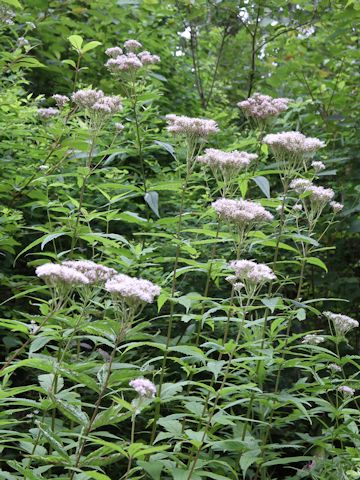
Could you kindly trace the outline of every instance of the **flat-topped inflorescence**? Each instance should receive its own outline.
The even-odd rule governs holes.
[[[140,397],[147,398],[151,398],[155,397],[156,393],[156,387],[154,383],[147,379],[141,377],[130,381],[129,384],[138,394]]]
[[[155,297],[159,295],[161,291],[160,287],[147,280],[133,277],[123,274],[118,274],[107,281],[105,285],[106,290],[114,295],[122,298],[127,302],[131,304],[142,303],[151,303],[154,301]]]
[[[58,108],[62,108],[71,100],[65,95],[56,94],[52,95],[52,97],[55,101]]]
[[[45,281],[46,284],[53,287],[58,286],[75,286],[86,285],[90,283],[88,278],[82,273],[74,269],[64,265],[55,264],[51,263],[46,263],[36,268],[35,272],[38,277]]]
[[[231,223],[240,224],[251,225],[259,223],[271,221],[274,216],[258,203],[246,200],[234,200],[225,198],[221,198],[212,203],[212,206],[218,214],[220,218]]]
[[[118,273],[115,269],[107,267],[101,264],[98,264],[90,260],[69,260],[62,262],[62,265],[69,267],[81,273],[87,277],[88,281],[92,284],[106,281],[113,277]]]
[[[359,327],[359,321],[355,320],[348,316],[341,314],[337,314],[330,311],[323,312],[323,314],[326,318],[332,322],[335,328],[337,334],[344,335],[353,329]]]
[[[153,65],[160,62],[160,57],[151,53],[151,52],[145,50],[138,53],[134,53],[143,46],[138,40],[131,39],[124,42],[124,48],[126,52],[120,47],[111,47],[106,50],[105,54],[111,58],[104,64],[112,74],[122,74],[128,72],[133,74],[138,70],[146,66]]]
[[[39,108],[37,111],[38,116],[42,119],[46,120],[54,117],[59,115],[59,113],[60,113],[58,109],[53,107],[50,107],[46,108]]]
[[[254,93],[252,97],[238,103],[237,106],[243,110],[247,116],[252,117],[257,120],[265,120],[269,118],[278,116],[281,113],[287,110],[290,99],[286,98],[274,98],[270,96],[259,93]]]
[[[253,261],[240,259],[242,260],[236,260],[229,263],[230,268],[234,270],[234,276],[238,281],[238,279],[245,283],[248,282],[254,284],[258,284],[265,283],[271,281],[276,280],[276,276],[270,267],[264,264],[260,264]]]
[[[171,133],[179,135],[183,135],[192,137],[205,139],[210,135],[217,133],[219,130],[217,123],[213,120],[210,119],[196,118],[184,116],[180,116],[173,114],[169,114],[165,117],[168,123],[167,130]]]
[[[223,171],[228,171],[235,172],[240,170],[245,169],[250,165],[252,161],[258,158],[258,155],[237,150],[229,152],[222,151],[217,149],[210,148],[205,150],[205,153],[196,159],[201,163],[207,165],[212,168],[217,168]]]
[[[316,345],[317,345],[324,342],[325,341],[325,337],[315,334],[308,334],[304,336],[301,343],[305,344]]]

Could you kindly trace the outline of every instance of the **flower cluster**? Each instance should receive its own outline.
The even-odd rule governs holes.
[[[52,95],[52,97],[55,101],[58,108],[62,108],[69,102],[69,98],[67,96],[58,94],[56,94]]]
[[[325,340],[325,338],[323,336],[314,334],[308,334],[303,337],[302,343],[307,344],[313,345],[317,345],[324,342]]]
[[[247,260],[236,260],[229,263],[230,268],[234,270],[235,274],[232,278],[238,279],[245,283],[256,284],[260,284],[268,282],[276,279],[276,275],[274,273],[271,268],[264,264],[259,264],[253,261]],[[234,283],[233,280],[229,282]]]
[[[113,277],[106,282],[105,287],[106,290],[114,295],[122,298],[130,304],[135,304],[144,302],[147,303],[152,303],[155,297],[159,295],[161,290],[160,287],[147,280],[132,277],[122,274],[120,274]]]
[[[359,322],[346,315],[333,313],[334,312],[326,311],[328,312],[323,312],[323,315],[329,320],[333,322],[335,329],[337,334],[341,335],[345,335],[348,332],[354,328],[356,328],[359,326]]]
[[[167,130],[174,134],[184,135],[190,137],[200,138],[204,139],[210,135],[217,133],[219,129],[216,122],[214,120],[199,118],[195,118],[184,116],[180,116],[173,114],[169,114],[165,117],[168,123]]]
[[[241,151],[237,151],[227,152],[216,149],[210,148],[205,150],[205,154],[196,158],[200,163],[210,166],[208,167],[219,169],[224,172],[228,171],[234,173],[240,170],[245,169],[249,166],[252,161],[258,158],[258,155],[245,152]]]
[[[89,260],[70,260],[62,262],[62,265],[69,267],[77,271],[86,276],[90,284],[93,284],[99,282],[104,282],[108,280],[117,274],[116,270],[94,262]]]
[[[355,389],[352,388],[348,386],[340,386],[339,388],[338,386],[338,391],[342,393],[347,396],[353,396],[355,393]]]
[[[313,153],[319,149],[325,147],[325,143],[319,139],[311,137],[307,137],[301,133],[296,131],[291,132],[285,132],[274,134],[269,134],[264,137],[263,142],[268,145],[273,150],[274,154],[279,153],[286,153],[297,154],[301,155]]]
[[[59,114],[59,110],[57,108],[49,107],[47,108],[39,108],[37,111],[38,116],[42,119],[46,120],[56,116]]]
[[[87,109],[93,112],[99,113],[105,115],[114,114],[122,110],[122,106],[120,98],[116,96],[106,96],[103,91],[100,90],[85,89],[79,90],[72,95],[72,101],[76,104],[81,108]]]
[[[326,168],[324,163],[320,161],[313,161],[311,164],[311,166],[315,171],[317,173],[325,169]]]
[[[250,117],[257,119],[264,120],[268,118],[277,116],[288,108],[288,104],[290,100],[286,98],[272,98],[271,96],[265,95],[259,93],[255,93],[252,97],[250,97],[246,100],[240,102],[236,105],[239,107]]]
[[[14,19],[16,15],[14,11],[10,9],[5,5],[1,4],[0,7],[0,22],[6,25],[13,25],[14,23]]]
[[[260,205],[254,202],[246,200],[234,200],[225,198],[221,198],[212,203],[212,206],[215,210],[221,219],[239,225],[237,226],[248,225],[250,226],[254,224],[270,221],[273,219],[273,215]]]
[[[151,65],[160,62],[160,57],[152,54],[148,51],[143,51],[137,54],[134,52],[142,47],[141,43],[136,40],[130,39],[123,44],[127,52],[126,54],[120,47],[112,47],[107,49],[105,53],[110,57],[105,65],[111,73],[133,72],[147,65]]]
[[[335,194],[335,192],[330,188],[325,188],[321,186],[316,186],[312,184],[309,180],[303,179],[294,179],[290,184],[290,188],[296,191],[297,193],[302,194],[304,193],[307,194],[311,202],[320,206],[324,206],[331,201]]]
[[[140,397],[147,398],[153,398],[156,394],[156,387],[153,382],[147,379],[143,378],[138,378],[129,382],[129,385],[137,392]]]
[[[82,273],[74,269],[64,265],[55,264],[51,263],[46,263],[36,268],[35,272],[38,277],[44,280],[46,284],[52,287],[59,286],[71,286],[86,285],[90,283],[88,278]]]
[[[328,368],[333,372],[341,372],[342,370],[340,366],[334,363],[330,364],[329,364]]]
[[[341,212],[344,207],[344,205],[340,203],[335,201],[331,201],[329,204],[333,210],[334,214],[335,213]]]

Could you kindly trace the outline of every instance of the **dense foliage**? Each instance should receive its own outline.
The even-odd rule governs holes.
[[[5,480],[54,478],[75,480],[160,479],[189,480],[212,479],[360,479],[358,398],[360,357],[357,315],[360,300],[358,250],[360,224],[359,169],[356,139],[359,4],[355,1],[244,1],[70,0],[1,0],[0,5],[2,89],[0,94],[1,166],[0,248],[2,261],[0,330],[2,339],[0,477]]]

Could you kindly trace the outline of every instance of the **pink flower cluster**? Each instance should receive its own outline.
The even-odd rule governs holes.
[[[153,382],[147,379],[143,378],[136,378],[138,379],[130,380],[129,385],[137,392],[140,397],[149,398],[153,398],[156,394],[156,387]]]
[[[214,120],[199,118],[195,118],[184,116],[180,116],[173,114],[169,114],[165,117],[168,123],[167,130],[174,134],[185,135],[187,136],[205,138],[209,136],[209,135],[217,133],[219,129],[216,122]]]
[[[257,155],[241,151],[237,151],[227,152],[216,149],[210,148],[205,150],[205,154],[196,159],[201,163],[207,165],[212,168],[218,168],[221,170],[231,170],[232,172],[247,168],[253,160],[257,159],[259,157]]]
[[[271,147],[271,148],[275,154],[289,153],[297,155],[311,154],[321,148],[325,147],[325,143],[317,138],[307,137],[301,133],[296,131],[291,132],[285,132],[274,134],[269,134],[264,137],[263,142]]]
[[[330,205],[333,210],[334,213],[337,213],[344,209],[344,205],[340,203],[335,201],[331,201],[329,205]]]
[[[355,328],[359,327],[359,321],[355,320],[348,316],[342,314],[338,314],[328,311],[322,313],[329,320],[333,322],[336,332],[341,335],[344,335],[351,330]]]
[[[38,277],[45,281],[46,284],[53,287],[62,285],[71,286],[85,285],[90,283],[87,277],[82,273],[74,269],[64,265],[55,264],[51,263],[46,263],[36,268],[35,272]]]
[[[340,386],[339,388],[338,386],[338,391],[342,393],[347,396],[353,396],[355,393],[355,389],[352,388],[348,386]]]
[[[92,284],[100,282],[104,282],[115,276],[118,273],[115,269],[107,267],[101,264],[98,264],[92,261],[88,260],[69,260],[62,262],[62,265],[69,267],[77,271],[86,276],[90,284]]]
[[[252,97],[250,97],[246,100],[242,101],[237,104],[248,116],[263,120],[268,118],[277,116],[288,108],[288,104],[290,100],[286,98],[272,98],[271,96],[265,95],[259,93],[255,93]]]
[[[294,179],[290,184],[290,188],[294,190],[299,194],[304,193],[308,193],[311,202],[321,205],[325,205],[331,201],[335,194],[335,192],[330,188],[325,188],[320,186],[316,186],[312,184],[309,180],[303,179]]]
[[[155,297],[159,295],[161,291],[160,287],[147,280],[133,277],[124,274],[120,274],[113,277],[106,282],[105,287],[106,290],[111,293],[119,296],[129,303],[137,303],[139,302],[152,303]]]
[[[105,96],[104,92],[100,90],[86,89],[82,89],[72,94],[72,101],[76,104],[81,108],[87,109],[90,111],[98,113],[105,115],[114,114],[122,110],[122,106],[120,98],[116,96]]]
[[[38,116],[43,119],[49,119],[60,114],[59,110],[57,108],[49,107],[47,108],[39,108],[37,111]]]
[[[264,264],[259,264],[253,261],[247,260],[236,260],[230,262],[229,266],[234,270],[236,279],[238,279],[246,283],[259,284],[271,281],[276,279],[276,275],[274,273],[271,268]]]
[[[245,200],[234,200],[225,198],[221,198],[212,203],[212,206],[221,218],[227,221],[235,223],[239,225],[250,225],[270,221],[273,219],[273,215],[260,205],[254,202]]]
[[[56,94],[52,95],[52,97],[55,101],[58,108],[62,108],[69,102],[69,98],[67,96],[58,94]]]
[[[146,65],[151,65],[160,62],[160,57],[152,54],[148,51],[143,51],[137,54],[134,52],[142,47],[141,43],[136,40],[130,39],[125,42],[124,46],[128,53],[124,53],[120,47],[114,47],[108,48],[105,53],[111,58],[104,65],[113,73],[120,73],[130,71],[135,71]]]
[[[320,161],[314,161],[311,163],[311,167],[315,170],[316,173],[321,171],[325,169],[326,168],[324,163]]]

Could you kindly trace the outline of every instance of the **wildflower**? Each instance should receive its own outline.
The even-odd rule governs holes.
[[[128,39],[124,44],[124,46],[127,50],[132,52],[142,47],[142,44],[136,40],[132,39]]]
[[[335,193],[331,188],[325,188],[321,186],[317,186],[313,185],[308,187],[305,191],[305,192],[310,194],[309,196],[312,202],[315,202],[321,204],[325,204],[329,203],[332,198],[334,197]]]
[[[195,137],[205,138],[212,134],[218,133],[219,129],[216,122],[214,120],[199,118],[195,118],[184,116],[179,116],[174,114],[170,114],[165,117],[168,123],[167,130],[172,133],[186,136]]]
[[[83,274],[88,279],[88,283],[93,284],[99,282],[104,282],[108,280],[118,273],[116,270],[94,262],[89,260],[70,260],[62,262],[62,265],[69,267]]]
[[[344,335],[348,332],[354,328],[356,328],[359,326],[359,322],[346,315],[338,314],[328,311],[322,313],[329,320],[333,322],[336,332],[340,335]]]
[[[328,368],[333,372],[340,372],[342,371],[341,367],[334,363],[330,364],[329,364]]]
[[[294,131],[292,132],[285,132],[274,134],[269,134],[265,136],[263,140],[265,144],[269,145],[275,153],[284,153],[299,154],[301,155],[306,154],[313,153],[319,149],[325,147],[325,143],[316,138],[311,137],[307,137],[299,132]]]
[[[324,163],[320,161],[314,161],[311,163],[311,167],[316,171],[314,172],[319,172],[325,169],[326,168]]]
[[[10,9],[5,5],[0,5],[0,22],[6,25],[13,25],[14,23],[13,19],[14,19],[16,15],[14,11]]]
[[[122,110],[122,105],[119,97],[115,96],[103,96],[91,106],[91,110],[101,113],[106,114],[113,114],[118,112]]]
[[[348,386],[340,386],[339,388],[338,386],[338,391],[342,393],[346,396],[353,396],[356,390]]]
[[[321,186],[316,186],[308,180],[304,179],[294,179],[290,184],[290,188],[294,190],[299,194],[307,194],[306,198],[309,199],[313,217],[316,218],[320,215],[324,207],[331,201],[335,194],[335,192],[330,188],[325,188]]]
[[[49,166],[44,164],[39,166],[39,170],[44,171],[50,168],[49,167]]]
[[[151,303],[153,302],[155,297],[159,295],[161,290],[158,286],[147,280],[132,277],[122,274],[118,274],[107,281],[105,285],[105,289],[112,294],[120,296],[126,301],[131,304],[140,302]]]
[[[110,58],[105,64],[109,71],[113,73],[117,73],[125,71],[134,71],[143,67],[143,64],[139,58],[133,53],[129,53],[125,55],[120,55],[115,58]]]
[[[17,40],[17,45],[19,48],[29,45],[29,41],[24,37],[19,37]]]
[[[52,97],[55,101],[58,108],[62,108],[66,105],[65,104],[69,102],[69,98],[67,96],[58,94],[54,94]]]
[[[225,276],[225,280],[231,284],[233,285],[236,281],[237,280],[237,276],[235,275],[230,275],[226,277]]]
[[[237,260],[235,261],[231,261],[229,265],[234,271],[237,278],[245,282],[248,282],[252,284],[259,284],[268,282],[276,279],[276,275],[274,273],[271,268],[264,264],[259,264],[253,261],[247,260]]]
[[[329,205],[332,207],[334,213],[337,213],[341,211],[344,207],[344,205],[340,203],[335,201],[331,201]]]
[[[223,172],[228,171],[235,173],[235,172],[248,167],[252,161],[258,158],[257,154],[253,154],[241,151],[242,152],[237,151],[227,152],[211,148],[205,150],[205,154],[196,159],[201,163],[209,166],[212,168],[217,168],[223,171]]]
[[[111,47],[107,49],[106,48],[105,54],[110,57],[113,58],[115,58],[123,54],[123,50],[119,47]]]
[[[72,94],[71,98],[73,102],[82,108],[90,108],[104,96],[104,92],[100,90],[90,89],[82,89]]]
[[[143,65],[148,65],[155,64],[160,62],[160,58],[158,55],[154,55],[147,51],[143,51],[138,54],[138,57]]]
[[[116,130],[119,132],[123,131],[125,127],[124,126],[122,123],[116,122],[114,125]]]
[[[252,97],[250,97],[246,100],[239,102],[237,106],[244,110],[247,115],[256,119],[264,120],[270,117],[274,117],[279,115],[283,111],[287,110],[290,100],[286,98],[272,98],[271,96],[265,95],[259,93],[255,93]]]
[[[53,117],[58,115],[60,113],[58,109],[57,108],[49,107],[47,108],[40,108],[37,110],[37,114],[38,114],[40,118],[45,119],[49,119]]]
[[[324,336],[312,334],[307,334],[309,335],[305,335],[301,343],[313,345],[317,345],[324,342],[325,340]]]
[[[293,206],[293,211],[297,212],[301,212],[303,210],[303,206],[300,204],[298,203]]]
[[[138,394],[141,397],[147,398],[151,398],[155,397],[156,393],[156,387],[153,382],[147,379],[143,378],[136,378],[138,379],[130,380],[129,384]]]
[[[221,218],[231,223],[235,223],[238,227],[245,226],[243,227],[251,226],[255,224],[273,220],[273,215],[260,205],[254,202],[245,200],[234,200],[225,198],[221,198],[212,203],[212,206]]]
[[[290,186],[290,188],[294,190],[296,193],[300,194],[304,193],[306,189],[312,185],[311,181],[310,181],[306,179],[302,179],[298,178],[291,181]]]
[[[88,278],[83,274],[72,268],[62,265],[50,263],[46,263],[36,268],[35,272],[38,277],[44,280],[47,285],[52,286],[58,286],[63,285],[72,286],[89,284]]]

